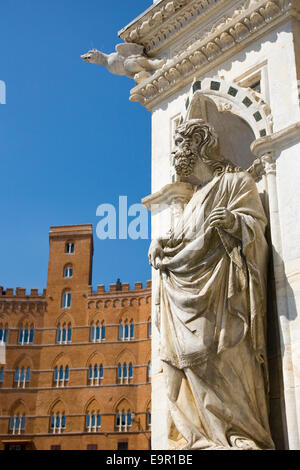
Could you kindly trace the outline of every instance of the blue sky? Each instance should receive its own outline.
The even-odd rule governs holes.
[[[0,13],[0,80],[5,81],[7,89],[6,104],[0,105],[1,213],[0,248],[0,286],[9,287],[46,288],[48,257],[48,235],[50,226],[91,223],[95,231],[99,218],[95,216],[98,205],[104,203],[117,205],[119,195],[128,195],[128,205],[135,203],[150,193],[151,143],[151,114],[138,104],[129,102],[129,92],[135,82],[127,78],[112,75],[103,67],[84,63],[79,56],[94,47],[107,53],[112,52],[119,40],[117,32],[151,5],[152,0],[117,0],[109,2],[98,0],[1,0]],[[146,281],[151,275],[147,260],[149,240],[99,240],[94,233],[93,288],[98,284],[109,285],[119,278],[124,282]]]

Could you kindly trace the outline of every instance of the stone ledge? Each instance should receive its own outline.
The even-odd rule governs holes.
[[[150,110],[156,105],[192,81],[199,72],[203,75],[217,65],[218,61],[222,62],[244,48],[246,44],[253,41],[291,16],[299,14],[299,7],[294,0],[251,0],[245,7],[238,11],[230,18],[217,26],[203,38],[191,45],[187,50],[168,61],[165,65],[146,80],[131,90],[131,101],[140,103]]]

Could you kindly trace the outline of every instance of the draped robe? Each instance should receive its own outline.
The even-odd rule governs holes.
[[[227,170],[196,191],[164,246],[163,267],[160,272],[160,308],[156,323],[160,333],[160,357],[162,361],[169,407],[168,414],[169,447],[176,449],[210,449],[245,448],[270,449],[274,447],[269,428],[267,395],[268,391],[268,380],[265,341],[267,242],[265,238],[266,218],[254,180],[244,171],[233,171]],[[234,214],[235,224],[227,230],[210,226],[208,219],[213,209],[224,206]]]

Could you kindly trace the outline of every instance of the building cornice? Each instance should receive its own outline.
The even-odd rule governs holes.
[[[132,42],[144,45],[145,51],[150,57],[157,54],[163,48],[167,47],[170,41],[174,41],[188,29],[193,28],[200,18],[204,21],[207,16],[212,14],[231,3],[232,5],[232,0],[164,0],[159,3],[155,4],[119,32],[119,36],[126,42]],[[235,0],[235,4],[241,4],[243,0]]]
[[[143,82],[131,90],[130,101],[139,102],[148,109],[151,110],[162,101],[191,82],[195,76],[202,75],[241,50],[248,44],[283,22],[291,16],[300,17],[300,8],[298,0],[248,0],[243,8],[235,12],[232,17],[219,24],[203,37],[197,40],[183,52],[168,60],[164,66]]]

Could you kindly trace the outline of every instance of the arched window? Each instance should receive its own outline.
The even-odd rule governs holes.
[[[69,371],[70,370],[68,365],[65,366],[65,368],[62,364],[60,367],[56,366],[54,370],[54,373],[53,380],[56,385],[57,389],[59,387],[65,387],[69,379],[70,374]]]
[[[73,266],[69,264],[64,267],[64,278],[72,278],[73,276]]]
[[[129,379],[132,379],[133,377],[133,365],[131,362],[129,365]]]
[[[50,423],[50,428],[53,433],[54,434],[58,433],[59,434],[66,429],[66,417],[64,412],[57,412],[51,414]]]
[[[129,380],[133,378],[133,364],[131,363],[130,362],[128,367],[128,365],[125,361],[123,364],[119,363],[117,369],[117,378],[120,384],[128,384]]]
[[[134,339],[134,332],[135,326],[133,322],[133,320],[131,320],[130,323],[130,339]]]
[[[57,331],[57,343],[62,344],[64,344],[71,343],[72,339],[72,327],[71,323],[68,323],[68,325],[65,323],[62,324],[64,325],[58,324]]]
[[[101,426],[101,415],[99,410],[97,411],[92,411],[87,413],[86,418],[86,428],[88,431],[89,432],[96,432]]]
[[[125,325],[124,331],[125,331],[124,335],[124,339],[127,340],[129,339],[129,326],[127,321],[126,320]]]
[[[62,308],[70,308],[71,306],[71,293],[68,289],[67,291],[64,291],[62,295]]]
[[[17,388],[25,388],[27,384],[28,385],[30,381],[31,371],[30,367],[24,368],[26,367],[20,367],[22,368],[17,367],[15,372],[14,381],[15,384]]]
[[[10,421],[9,429],[12,434],[21,434],[22,431],[25,431],[26,423],[26,418],[25,414],[22,414],[18,413],[11,416]]]
[[[74,242],[68,242],[67,244],[66,242],[65,249],[65,253],[68,254],[74,254],[75,250],[75,246]]]
[[[91,323],[90,338],[91,342],[101,342],[105,340],[106,336],[106,329],[104,321],[100,322],[101,321],[97,321],[96,324],[93,322]]]
[[[132,339],[134,339],[134,332],[135,326],[133,320],[131,320],[129,324],[128,319],[125,320],[120,322],[119,327],[119,339],[122,341],[128,341]]]
[[[127,432],[129,427],[131,427],[132,423],[132,413],[130,410],[126,410],[122,409],[124,410],[117,410],[116,414],[115,425],[119,432]]]
[[[88,374],[89,385],[94,386],[99,386],[101,383],[101,381],[104,377],[104,369],[103,364],[93,364],[95,365],[90,364],[89,369],[89,376]]]
[[[0,323],[0,343],[7,343],[8,337],[8,324],[2,325],[4,324]]]
[[[29,325],[27,322],[25,325],[21,326],[21,327],[19,330],[18,343],[22,345],[31,344],[33,343],[34,335],[34,328],[33,324]]]

